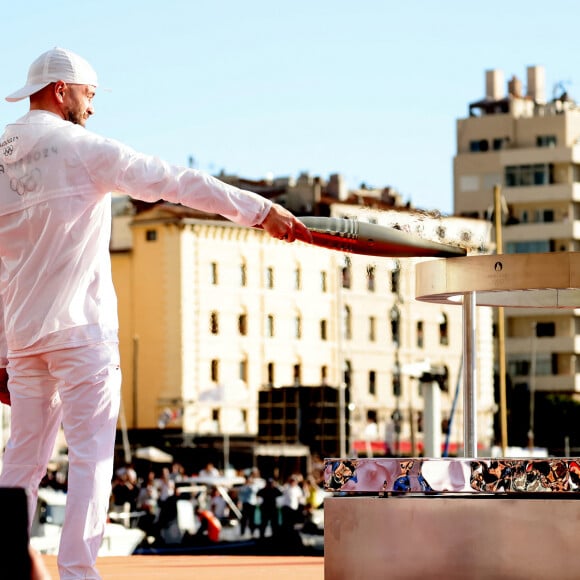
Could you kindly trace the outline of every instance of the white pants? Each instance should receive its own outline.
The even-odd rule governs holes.
[[[26,488],[29,494],[29,518],[31,519],[36,508],[38,486],[45,473],[54,448],[56,437],[61,421],[68,446],[69,465],[67,498],[65,516],[58,556],[60,580],[101,579],[95,566],[104,531],[110,497],[116,427],[119,409],[121,378],[117,343],[103,343],[94,345],[56,351],[27,357],[11,358],[8,366],[11,401],[11,432],[5,451],[0,486],[14,486]]]

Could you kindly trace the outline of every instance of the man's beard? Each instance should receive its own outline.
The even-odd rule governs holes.
[[[86,123],[86,119],[83,117],[85,116],[80,113],[75,111],[69,110],[67,114],[67,120],[75,124],[76,124],[80,125],[84,127]]]

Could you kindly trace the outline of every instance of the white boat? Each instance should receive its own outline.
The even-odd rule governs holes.
[[[64,517],[67,493],[49,488],[40,488],[38,495],[37,509],[32,523],[30,543],[40,554],[57,555]],[[141,529],[131,528],[119,523],[107,522],[103,539],[99,552],[99,557],[108,556],[122,556],[131,555],[145,537],[145,533]]]

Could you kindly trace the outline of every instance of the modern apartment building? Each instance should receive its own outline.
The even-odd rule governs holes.
[[[260,230],[240,227],[222,219],[168,204],[138,209],[126,198],[115,198],[112,252],[114,279],[119,298],[120,334],[123,369],[123,406],[126,425],[135,432],[159,428],[180,433],[183,441],[192,441],[199,437],[255,439],[259,431],[259,393],[289,387],[328,386],[348,392],[342,411],[348,416],[346,453],[385,453],[385,443],[398,455],[422,452],[421,415],[424,407],[419,376],[435,367],[445,375],[445,390],[442,394],[442,420],[449,420],[462,367],[462,315],[460,307],[422,303],[415,300],[415,258],[392,259],[348,254],[301,243],[287,244],[271,239]],[[298,180],[278,180],[268,183],[242,183],[286,204],[299,215],[316,213],[372,221],[435,237],[455,230],[462,240],[472,239],[475,252],[487,243],[487,225],[482,220],[428,217],[405,208],[392,190],[347,192],[336,175],[328,182],[302,175]],[[479,439],[486,448],[491,443],[493,410],[491,310],[482,308],[478,314],[479,382]],[[460,452],[463,438],[462,401],[460,396],[452,423],[450,452]]]
[[[515,76],[505,85],[502,71],[490,70],[485,73],[485,97],[469,105],[469,116],[457,120],[457,152],[454,159],[454,211],[456,215],[489,218],[493,212],[494,186],[499,184],[504,201],[502,236],[504,253],[568,252],[580,250],[580,231],[578,227],[580,212],[580,109],[559,82],[551,91],[547,91],[544,68],[530,65],[527,70],[527,87]],[[580,328],[580,310],[538,309],[520,309],[510,308],[505,310],[507,372],[516,390],[561,393],[580,393],[580,346],[577,338]],[[549,273],[545,283],[549,285]]]

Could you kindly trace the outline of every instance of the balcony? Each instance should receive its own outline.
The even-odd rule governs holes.
[[[534,379],[534,389],[536,392],[555,393],[580,393],[580,374],[561,374],[557,375],[536,375]],[[530,375],[513,375],[511,378],[514,384],[521,383],[529,383],[530,379]]]
[[[545,354],[558,353],[575,354],[580,353],[580,336],[557,336],[555,337],[548,337],[536,338],[532,347],[532,337],[512,338],[507,338],[505,342],[506,350],[509,354],[526,353],[531,353],[533,347],[537,354]]]
[[[535,377],[534,387],[537,392],[572,393],[570,392],[580,393],[580,374],[562,374],[560,375],[540,375]]]
[[[521,353],[530,354],[534,348],[537,356],[544,354],[561,353],[573,355],[572,354],[580,354],[580,335],[575,336],[555,336],[536,338],[532,346],[532,337],[528,336],[519,338],[506,338],[505,346],[507,351],[511,354],[517,354]]]
[[[536,147],[514,148],[503,149],[501,152],[501,164],[505,166],[512,165],[524,165],[538,163],[571,163],[579,161],[579,154],[577,148],[571,148],[567,146],[559,147]]]
[[[512,224],[503,228],[503,236],[504,242],[513,242],[537,240],[545,240],[580,239],[580,220],[560,222],[540,222]]]
[[[555,183],[546,185],[503,187],[502,192],[508,204],[516,204],[535,203],[548,200],[552,203],[559,202],[576,201],[580,200],[580,183]]]

